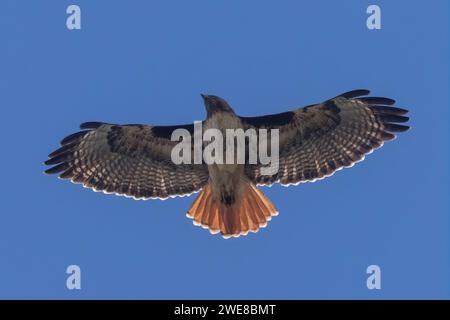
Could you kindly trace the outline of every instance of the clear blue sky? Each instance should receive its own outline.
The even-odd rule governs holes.
[[[0,3],[0,93],[2,150],[0,248],[0,298],[412,298],[450,298],[449,143],[449,72],[450,6],[448,1],[174,1],[10,1]],[[194,198],[179,198],[168,201],[138,201],[97,193],[41,173],[48,153],[56,148],[60,138],[77,130],[80,122],[96,120],[118,123],[176,124],[202,120],[205,114],[199,93],[223,95],[241,115],[267,114],[317,102],[356,88],[370,88],[373,94],[396,98],[398,106],[410,109],[413,128],[351,168],[322,181],[288,188],[277,186],[263,190],[281,212],[258,234],[227,241],[193,225],[184,215]],[[82,291],[68,291],[65,286],[67,265],[78,264],[82,271]],[[70,4],[78,4],[82,11],[82,31],[66,30],[66,7]],[[367,5],[378,4],[382,10],[382,30],[371,31],[366,28]],[[366,268],[373,263],[382,267],[382,290],[366,289]]]

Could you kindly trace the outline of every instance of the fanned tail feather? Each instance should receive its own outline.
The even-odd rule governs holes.
[[[243,197],[237,202],[230,205],[225,204],[220,201],[213,198],[211,183],[206,185],[196,199],[188,211],[187,216],[193,220],[194,225],[201,226],[209,230],[212,234],[221,233],[224,238],[237,237],[242,235],[246,235],[250,232],[256,232],[261,228],[265,227],[272,217],[278,215],[277,210],[267,197],[250,182],[245,182],[245,185]]]

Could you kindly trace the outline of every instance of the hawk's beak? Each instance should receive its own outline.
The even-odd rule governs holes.
[[[211,110],[210,102],[209,97],[209,96],[205,94],[201,94],[201,96],[203,99],[204,104],[207,112],[209,113]]]

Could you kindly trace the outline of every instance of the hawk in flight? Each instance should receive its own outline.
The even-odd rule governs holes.
[[[394,133],[406,131],[410,127],[400,124],[408,121],[407,110],[391,106],[396,102],[390,98],[368,97],[369,90],[354,90],[320,103],[276,114],[253,117],[238,116],[224,99],[211,95],[202,95],[208,116],[202,123],[203,128],[213,128],[223,131],[230,129],[275,129],[279,129],[279,170],[272,174],[262,173],[262,164],[194,164],[175,164],[171,158],[172,148],[179,142],[170,140],[175,129],[184,129],[193,134],[194,124],[168,126],[122,125],[98,122],[87,122],[80,125],[82,131],[69,135],[61,141],[61,147],[49,155],[45,164],[53,166],[44,173],[58,174],[61,179],[67,179],[98,191],[122,195],[136,199],[164,199],[170,197],[187,195],[201,191],[186,214],[195,224],[208,229],[212,233],[221,233],[224,238],[235,237],[257,231],[278,214],[277,209],[256,186],[278,183],[286,186],[325,178],[342,168],[348,167],[364,159],[365,155],[382,146],[384,142],[395,138]]]

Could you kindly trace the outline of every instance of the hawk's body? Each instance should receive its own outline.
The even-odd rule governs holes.
[[[224,237],[244,235],[251,231],[255,232],[266,224],[277,212],[275,208],[256,186],[277,183],[288,185],[321,179],[344,167],[348,167],[363,159],[365,155],[382,145],[384,141],[396,138],[392,133],[404,131],[410,127],[398,124],[407,121],[406,110],[390,106],[395,102],[386,98],[364,97],[370,92],[366,90],[355,90],[318,104],[278,114],[256,117],[239,117],[223,99],[213,96],[204,96],[208,117],[203,123],[203,129],[214,128],[222,130],[229,129],[279,129],[279,171],[270,175],[263,175],[261,164],[174,164],[171,160],[171,151],[178,141],[171,141],[171,134],[175,129],[182,128],[193,134],[194,125],[164,126],[118,125],[95,122],[83,123],[80,128],[87,129],[62,139],[61,148],[50,154],[46,164],[55,166],[45,171],[49,173],[59,173],[61,177],[100,191],[128,196],[137,199],[162,198],[185,195],[202,190],[187,213],[194,223],[208,228],[212,233],[221,232]]]

